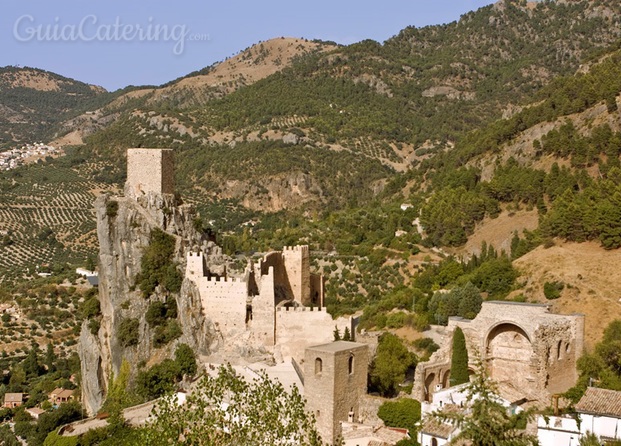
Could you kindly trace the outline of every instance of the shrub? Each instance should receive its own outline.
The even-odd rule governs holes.
[[[137,280],[139,287],[143,293],[143,297],[148,297],[154,292],[156,287],[160,285],[169,292],[179,292],[183,278],[173,261],[175,245],[175,238],[171,235],[166,233],[158,228],[151,230],[150,243],[145,249],[141,262],[141,272]]]
[[[197,371],[197,367],[195,354],[191,347],[186,344],[179,344],[175,351],[175,361],[179,368],[182,374],[185,374],[190,376],[194,376]]]
[[[544,294],[547,299],[550,300],[558,299],[560,297],[561,293],[565,286],[563,282],[554,281],[556,282],[544,282]]]
[[[181,328],[179,324],[176,320],[171,319],[165,326],[160,326],[156,327],[153,338],[153,340],[155,347],[160,347],[178,338],[183,334]]]
[[[408,398],[404,398],[397,401],[385,401],[380,407],[378,413],[378,417],[383,420],[386,426],[401,428],[407,428],[412,438],[416,438],[417,423],[421,418],[421,405],[419,401]]]
[[[130,318],[122,321],[119,325],[117,332],[117,337],[120,344],[124,347],[128,347],[133,346],[138,344],[139,338],[139,321],[136,319]]]
[[[112,218],[116,217],[118,212],[118,208],[119,206],[117,201],[111,200],[106,203],[106,213],[107,217]]]

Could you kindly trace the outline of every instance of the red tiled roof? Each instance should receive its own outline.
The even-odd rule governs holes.
[[[23,394],[21,393],[6,393],[4,399],[5,403],[22,402],[23,400]]]
[[[618,418],[621,418],[621,392],[612,390],[589,387],[580,401],[576,404],[575,409],[579,412],[601,415],[606,415]]]

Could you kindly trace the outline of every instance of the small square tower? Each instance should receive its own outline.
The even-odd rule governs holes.
[[[125,194],[130,197],[135,198],[150,192],[161,194],[174,194],[174,162],[172,149],[162,149],[132,148],[127,150],[127,179],[125,187]]]
[[[359,417],[360,400],[367,390],[368,352],[368,346],[364,344],[344,341],[337,341],[331,343],[310,347],[305,350],[304,392],[307,403],[307,409],[315,416],[319,433],[327,444],[332,444],[341,433],[341,422],[355,422]]]

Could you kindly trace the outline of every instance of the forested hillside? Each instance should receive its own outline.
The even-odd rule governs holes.
[[[314,268],[329,276],[328,297],[330,311],[336,314],[364,311],[363,326],[425,328],[430,322],[445,323],[450,315],[475,315],[482,298],[529,300],[561,298],[564,288],[550,279],[546,295],[524,287],[514,261],[539,246],[552,246],[558,241],[596,241],[604,250],[621,247],[621,122],[617,108],[621,86],[621,56],[619,52],[621,5],[611,0],[526,3],[506,0],[463,16],[459,22],[419,29],[408,28],[383,44],[367,40],[344,48],[321,43],[292,57],[271,74],[261,77],[264,58],[276,63],[278,51],[293,51],[288,39],[263,54],[257,45],[234,60],[254,72],[252,81],[230,81],[219,91],[181,86],[224,69],[215,66],[160,88],[122,92],[100,112],[113,118],[60,161],[3,175],[0,184],[7,191],[27,191],[35,195],[42,170],[63,166],[77,175],[72,188],[88,187],[91,195],[123,184],[127,147],[173,147],[176,151],[177,190],[186,201],[197,205],[202,218],[195,224],[216,235],[228,253],[250,253],[306,242],[315,253]],[[51,230],[55,258],[71,260],[93,254],[88,235],[81,237],[83,246],[64,258],[60,253],[72,243],[52,217],[39,231]],[[514,214],[529,215],[535,224],[512,227],[500,244],[484,228],[498,217],[509,227]],[[2,249],[17,250],[22,243],[36,243],[20,226]],[[464,245],[475,231],[483,245],[466,251]],[[162,90],[179,92],[167,99]],[[444,287],[451,293],[434,294]]]
[[[0,68],[0,149],[14,146],[18,143],[31,143],[42,140],[49,141],[54,135],[63,121],[76,114],[104,103],[109,96],[103,88],[90,85],[49,72],[34,68],[21,68],[8,66]]]

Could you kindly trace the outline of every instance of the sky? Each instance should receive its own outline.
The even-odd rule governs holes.
[[[159,85],[223,60],[256,43],[280,36],[327,40],[347,45],[367,38],[382,42],[409,26],[421,27],[455,21],[463,14],[493,2],[488,0],[312,0],[304,2],[292,0],[150,0],[4,0],[0,17],[0,66],[12,65],[36,67],[105,88],[111,91],[130,85]]]

